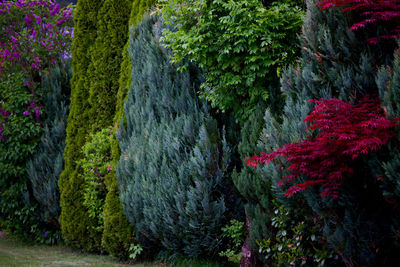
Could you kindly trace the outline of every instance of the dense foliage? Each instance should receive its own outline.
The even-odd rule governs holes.
[[[185,58],[195,62],[206,73],[206,80],[202,85],[202,95],[211,101],[212,105],[223,111],[232,109],[240,120],[245,120],[255,108],[256,104],[261,100],[265,101],[269,98],[270,105],[278,105],[280,96],[277,91],[279,80],[278,76],[281,68],[294,60],[297,49],[292,44],[296,42],[296,35],[300,29],[302,10],[296,6],[297,1],[276,1],[264,6],[261,0],[222,1],[177,0],[173,1],[166,1],[162,10],[163,18],[168,22],[176,25],[175,30],[165,31],[165,36],[163,40],[173,51],[172,62],[179,62]]]
[[[2,122],[2,140],[0,140],[0,219],[8,221],[9,230],[18,234],[23,235],[27,238],[38,238],[41,234],[36,231],[38,226],[33,215],[34,207],[32,207],[29,195],[30,187],[27,181],[26,165],[28,160],[35,151],[38,143],[40,134],[42,130],[40,126],[40,108],[37,107],[37,103],[31,101],[33,97],[24,84],[25,76],[21,73],[7,75],[6,79],[2,78],[0,81],[0,104],[2,112],[0,119]],[[39,113],[39,117],[30,112],[35,108]]]
[[[396,0],[234,0],[0,0],[0,230],[39,243],[54,244],[63,239],[68,246],[85,251],[108,254],[131,262],[153,257],[174,266],[396,266],[400,244],[400,150],[399,146],[400,90],[400,2]]]
[[[46,193],[50,193],[50,199],[44,200],[40,195],[47,178],[40,175],[34,178],[35,174],[40,173],[45,166],[31,164],[38,156],[37,152],[41,153],[43,148],[41,140],[50,133],[46,130],[52,126],[47,116],[56,110],[50,110],[57,101],[62,101],[68,93],[68,85],[63,84],[64,95],[57,95],[59,88],[50,89],[47,77],[48,67],[58,63],[65,67],[65,60],[68,56],[68,50],[72,35],[70,29],[72,8],[62,9],[52,1],[36,1],[20,0],[18,1],[0,1],[0,70],[1,95],[0,102],[0,133],[2,185],[1,192],[1,218],[7,221],[8,230],[27,239],[49,244],[57,242],[60,238],[57,220],[58,203],[52,202],[57,200],[57,188],[54,183],[58,178],[58,174],[50,174],[52,180],[48,185],[52,188],[45,188]],[[58,168],[62,168],[62,158],[58,160]],[[59,77],[52,77],[52,83],[56,81]]]
[[[362,20],[356,22],[350,27],[352,30],[356,30],[370,26],[380,27],[385,30],[376,37],[371,37],[368,41],[371,43],[376,44],[379,39],[394,39],[400,37],[400,1],[396,0],[345,0],[323,0],[317,4],[324,9],[335,7],[344,7],[343,12],[352,12],[354,17]]]
[[[65,146],[66,126],[66,122],[68,114],[68,109],[70,90],[70,85],[69,81],[72,75],[70,60],[64,63],[66,64],[51,69],[49,73],[45,75],[41,84],[41,90],[43,95],[42,102],[45,108],[43,114],[43,131],[35,153],[27,164],[27,168],[28,178],[31,185],[33,196],[39,205],[37,209],[41,221],[49,225],[54,229],[59,229],[59,225],[58,218],[60,214],[58,179],[61,172],[64,166],[64,159],[63,155]]]
[[[94,242],[95,234],[89,232],[90,226],[90,222],[83,204],[83,195],[84,181],[81,176],[82,170],[77,161],[83,157],[82,148],[86,142],[86,138],[90,130],[91,122],[93,118],[89,117],[90,108],[89,97],[89,91],[88,68],[91,61],[91,48],[96,39],[97,33],[97,14],[103,2],[103,1],[80,0],[76,8],[74,18],[74,37],[72,45],[72,67],[73,75],[71,81],[71,103],[67,123],[66,146],[64,154],[65,164],[64,169],[59,178],[60,198],[61,213],[60,220],[63,237],[68,245],[89,250],[97,250],[99,242]]]
[[[280,156],[292,164],[288,168],[291,174],[279,182],[278,187],[303,175],[310,178],[306,182],[289,187],[285,196],[291,196],[300,191],[305,190],[314,185],[319,185],[323,190],[320,196],[330,196],[338,199],[338,189],[342,181],[354,175],[354,170],[352,166],[359,157],[380,149],[392,138],[396,135],[394,129],[398,122],[398,118],[392,121],[385,118],[379,99],[374,99],[370,97],[366,97],[355,105],[350,104],[337,99],[326,99],[309,101],[316,104],[313,111],[306,117],[305,121],[310,122],[308,136],[300,142],[286,144],[273,152],[252,157],[246,161],[249,166],[256,166],[261,163],[266,164]]]
[[[85,184],[84,199],[83,203],[87,210],[88,216],[93,222],[92,223],[93,230],[102,234],[103,228],[103,212],[104,202],[107,191],[104,183],[105,177],[112,169],[111,164],[111,151],[110,147],[111,143],[111,128],[104,128],[104,129],[90,136],[90,141],[84,145],[83,150],[84,157],[80,162],[83,171],[82,174]]]
[[[72,34],[71,26],[72,18],[72,8],[61,9],[54,1],[48,0],[33,1],[29,0],[20,0],[14,1],[0,0],[0,31],[0,69],[2,72],[6,70],[10,71],[22,71],[28,74],[27,81],[33,87],[35,80],[35,75],[41,70],[60,61],[69,51]]]
[[[338,98],[345,102],[334,100],[337,104],[351,112],[338,125],[344,125],[362,110],[362,105],[356,106],[367,95],[378,95],[379,91],[377,70],[383,65],[392,69],[394,64],[393,56],[396,46],[395,41],[386,41],[384,45],[379,44],[372,50],[366,40],[377,35],[370,28],[357,33],[350,31],[351,19],[346,17],[337,9],[322,10],[309,0],[307,14],[300,39],[302,50],[301,65],[287,68],[282,77],[282,90],[287,97],[283,115],[277,116],[267,109],[265,116],[264,129],[260,137],[262,148],[268,154],[289,143],[298,143],[309,136],[305,119],[312,111],[315,103],[310,103],[309,99],[327,99]],[[320,197],[324,187],[315,187],[301,191],[290,199],[284,197],[289,184],[302,184],[312,179],[304,173],[279,188],[278,183],[292,172],[288,169],[291,164],[282,159],[276,159],[258,170],[272,183],[272,188],[279,203],[289,208],[295,204],[303,206],[305,216],[320,218],[324,237],[346,265],[389,265],[395,263],[397,246],[393,229],[398,229],[399,214],[396,208],[396,199],[387,200],[378,184],[389,187],[392,181],[383,177],[381,183],[377,174],[380,169],[379,165],[387,161],[389,147],[383,146],[379,152],[374,151],[350,161],[353,171],[348,179],[343,179],[337,193],[337,199]],[[386,120],[381,111],[375,103],[372,114],[365,114],[367,119],[376,113],[381,120],[372,131],[378,130]],[[386,134],[391,135],[391,130],[385,130],[372,138],[383,145],[387,142]],[[358,120],[351,129],[365,131],[365,126],[357,129]],[[317,171],[326,170],[328,166],[320,165]],[[322,133],[315,132],[310,139],[317,138]],[[319,115],[335,116],[339,114],[333,111],[331,115],[323,113]],[[321,157],[325,156],[327,151],[321,151]],[[327,132],[340,131],[340,127]],[[333,168],[331,174],[341,169]],[[321,120],[322,125],[330,120]],[[343,142],[352,143],[351,139]],[[357,104],[353,106],[344,102]]]
[[[132,35],[137,36],[130,44],[129,49],[132,65],[132,83],[124,108],[126,119],[126,127],[122,121],[117,136],[121,151],[121,157],[117,169],[118,181],[124,212],[131,223],[135,225],[137,239],[145,249],[155,252],[160,248],[176,253],[194,256],[206,255],[215,256],[218,248],[222,245],[220,239],[221,229],[229,219],[229,213],[233,211],[231,201],[235,200],[232,185],[229,178],[230,148],[225,139],[224,132],[218,129],[216,121],[210,115],[207,105],[195,96],[201,80],[198,70],[191,65],[187,71],[179,72],[169,61],[169,52],[160,45],[159,38],[164,26],[157,17],[146,18],[138,27],[133,29]]]

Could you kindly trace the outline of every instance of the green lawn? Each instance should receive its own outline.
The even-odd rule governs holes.
[[[74,251],[71,250],[62,246],[55,246],[33,245],[26,244],[12,238],[4,237],[0,237],[0,267],[15,267],[58,266],[89,266],[104,267],[109,266],[113,267],[132,266],[138,267],[141,266],[151,267],[149,266],[161,267],[161,264],[143,263],[132,265],[118,263],[118,261],[109,256],[93,255],[85,254]]]

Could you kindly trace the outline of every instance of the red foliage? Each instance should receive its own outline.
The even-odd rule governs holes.
[[[300,176],[304,175],[308,180],[304,183],[291,186],[284,196],[289,196],[309,188],[314,185],[319,185],[324,189],[320,196],[338,197],[338,188],[343,179],[351,177],[354,171],[352,165],[355,159],[372,151],[376,151],[388,143],[390,139],[396,135],[394,128],[398,123],[399,118],[392,120],[386,119],[378,98],[365,97],[359,104],[353,105],[338,99],[309,100],[317,104],[314,109],[304,120],[311,123],[308,128],[309,132],[307,139],[297,143],[289,143],[268,154],[264,153],[260,155],[245,159],[248,166],[256,166],[261,163],[265,164],[278,158],[283,158],[291,164],[288,168],[292,174],[279,181],[278,186],[291,181]]]
[[[355,23],[351,26],[351,30],[355,30],[366,27],[368,25],[372,24],[376,25],[381,24],[388,28],[391,32],[391,34],[377,37],[370,38],[368,41],[371,43],[376,44],[379,39],[394,39],[400,36],[400,0],[323,0],[317,5],[321,6],[323,10],[332,7],[343,7],[343,12],[351,11],[364,18],[362,21]]]

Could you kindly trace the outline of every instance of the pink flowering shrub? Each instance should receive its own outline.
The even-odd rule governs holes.
[[[27,74],[28,83],[26,85],[31,86],[33,82],[33,77],[41,70],[45,69],[59,61],[63,55],[69,52],[69,48],[72,40],[72,12],[71,8],[60,9],[59,5],[53,0],[20,0],[14,1],[0,0],[0,76],[7,71],[22,71]]]

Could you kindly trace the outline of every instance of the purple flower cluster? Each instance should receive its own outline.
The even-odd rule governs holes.
[[[27,108],[22,114],[27,116],[32,114],[33,113],[37,122],[38,121],[40,120],[40,107],[37,103],[33,102],[30,102],[28,107]]]
[[[69,54],[69,50],[72,40],[73,32],[71,27],[72,23],[72,12],[71,8],[61,9],[59,5],[53,0],[18,0],[14,1],[0,0],[0,71],[4,71],[11,68],[13,71],[17,66],[32,77],[32,73],[42,70],[65,58],[65,54]]]

